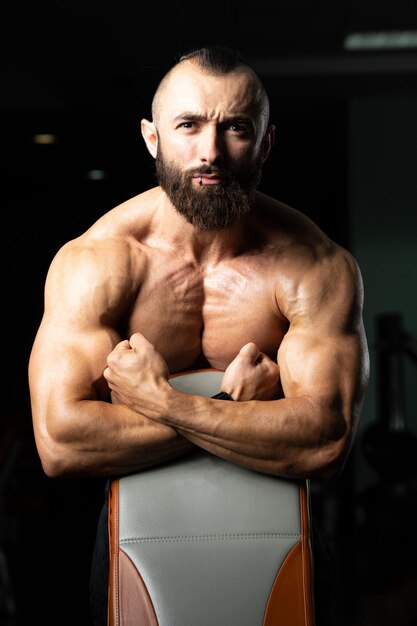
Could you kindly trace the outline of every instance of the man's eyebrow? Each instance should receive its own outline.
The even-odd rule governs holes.
[[[174,121],[206,121],[208,117],[204,114],[198,113],[190,111],[186,111],[174,117]],[[253,123],[253,118],[248,115],[237,114],[235,115],[231,114],[226,117],[222,120],[222,123],[232,123],[230,122],[239,123]]]
[[[174,121],[186,120],[190,120],[203,121],[207,119],[206,115],[203,114],[190,111],[186,111],[174,117]]]

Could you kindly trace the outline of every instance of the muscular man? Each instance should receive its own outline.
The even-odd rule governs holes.
[[[363,291],[359,267],[350,253],[329,239],[311,220],[296,210],[258,191],[263,165],[274,143],[274,128],[269,122],[269,100],[260,79],[236,52],[220,47],[210,47],[187,54],[163,77],[152,102],[152,121],[142,120],[142,133],[148,150],[155,159],[159,185],[112,209],[80,236],[64,245],[52,261],[46,282],[44,315],[31,354],[29,373],[35,440],[47,476],[115,476],[139,470],[186,453],[195,446],[250,469],[286,477],[332,478],[342,471],[354,439],[368,378],[368,354],[362,319]],[[169,383],[168,374],[207,367],[225,370],[221,388],[237,402],[226,402],[176,391]]]

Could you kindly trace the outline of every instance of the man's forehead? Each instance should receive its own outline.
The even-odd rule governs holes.
[[[229,115],[245,114],[249,116],[255,116],[259,114],[258,85],[251,73],[244,68],[239,68],[226,74],[215,74],[205,71],[194,63],[184,62],[174,69],[165,87],[164,102],[164,108],[172,112],[175,116],[180,115],[182,111],[204,114],[207,110],[212,111],[217,110]]]

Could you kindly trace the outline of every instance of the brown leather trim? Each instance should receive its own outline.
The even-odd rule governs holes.
[[[300,483],[301,539],[289,552],[277,574],[270,593],[264,617],[263,626],[315,626],[312,574],[312,564],[310,536],[309,498],[308,485],[305,481]]]
[[[314,588],[313,580],[314,574],[314,567],[312,554],[311,533],[311,511],[310,484],[308,480],[300,482],[300,497],[301,515],[302,535],[303,557],[303,565],[304,583],[303,588],[305,597],[306,617],[306,626],[315,626]]]
[[[124,626],[158,626],[158,622],[150,596],[143,580],[131,559],[121,550],[119,550],[119,605],[120,623]]]
[[[108,601],[108,626],[155,626],[159,626],[152,602],[144,582],[137,569],[129,557],[119,547],[118,539],[119,533],[118,523],[119,519],[119,479],[111,481],[108,502],[109,509],[108,513],[108,523],[110,558]]]
[[[110,561],[109,568],[108,607],[108,626],[120,626],[119,611],[118,580],[119,576],[118,541],[118,530],[119,498],[119,482],[117,479],[110,482],[110,487],[108,501],[108,522],[109,544],[109,557]]]

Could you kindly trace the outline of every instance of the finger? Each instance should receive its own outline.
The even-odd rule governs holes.
[[[258,362],[266,373],[271,376],[279,380],[280,376],[280,372],[278,364],[274,361],[267,355],[262,352]]]
[[[145,336],[138,332],[134,332],[136,333],[132,334],[129,340],[129,344],[134,350],[138,349],[143,348],[146,346],[152,346],[153,348],[153,344],[146,339]]]
[[[258,363],[262,363],[266,365],[272,364],[272,365],[276,366],[276,363],[266,354],[262,352],[259,352],[257,360]]]
[[[126,339],[121,341],[113,348],[113,352],[115,350],[123,350],[130,349],[130,344],[128,340]]]
[[[260,354],[260,351],[257,345],[253,342],[249,342],[242,347],[239,353],[240,355],[241,356],[249,360],[253,363],[257,363],[256,362]]]
[[[129,352],[131,348],[128,340],[124,340],[119,342],[107,356],[106,361],[108,367],[116,365],[121,357],[122,357],[124,353]]]

